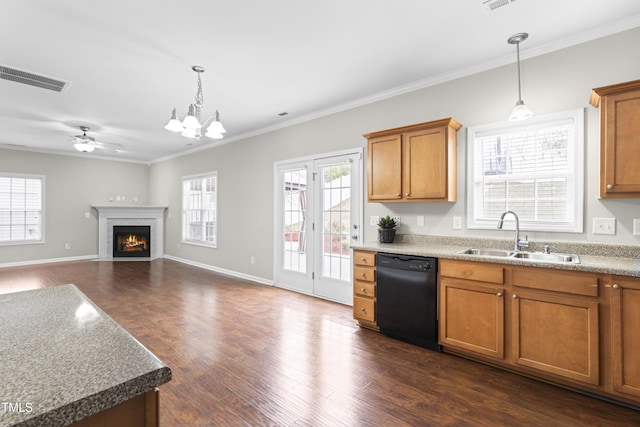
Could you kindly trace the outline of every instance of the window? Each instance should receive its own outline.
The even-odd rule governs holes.
[[[44,241],[43,224],[43,200],[44,176],[9,174],[0,174],[0,244],[33,243],[40,243]]]
[[[183,177],[183,231],[182,239],[184,243],[191,243],[214,247],[217,247],[217,171],[205,174],[196,176]]]
[[[516,124],[510,122],[468,128],[468,207],[467,224],[470,229],[495,229],[501,214],[510,209],[519,215],[521,229],[535,231],[583,232],[583,181],[584,149],[583,108],[573,111],[541,116]]]

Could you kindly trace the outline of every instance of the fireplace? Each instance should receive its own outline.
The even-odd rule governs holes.
[[[145,257],[147,258],[151,256],[151,235],[150,226],[132,225],[113,225],[113,257]]]

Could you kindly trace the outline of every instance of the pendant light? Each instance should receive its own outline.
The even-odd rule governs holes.
[[[508,119],[510,121],[515,121],[524,120],[533,117],[534,113],[524,104],[521,94],[521,85],[520,62],[519,44],[528,38],[528,33],[519,33],[512,36],[508,39],[508,44],[516,44],[517,54],[518,85],[518,100]]]
[[[202,88],[201,75],[205,70],[203,67],[195,65],[191,69],[198,74],[198,85],[194,103],[189,105],[188,112],[184,119],[179,121],[175,107],[172,111],[170,120],[165,127],[167,130],[179,133],[186,138],[199,139],[202,135],[202,128],[207,122],[212,121],[207,130],[205,136],[216,139],[224,138],[222,134],[226,132],[220,120],[219,113],[217,109],[215,115],[201,123],[200,118],[201,111],[204,102]]]

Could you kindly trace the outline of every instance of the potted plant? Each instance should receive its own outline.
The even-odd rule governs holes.
[[[394,239],[396,230],[397,224],[396,220],[392,218],[388,215],[384,217],[380,217],[377,224],[379,228],[379,243],[392,243]]]

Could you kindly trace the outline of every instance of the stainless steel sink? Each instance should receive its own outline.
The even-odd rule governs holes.
[[[513,255],[514,251],[494,249],[482,249],[470,248],[457,252],[460,254],[465,254],[482,256],[489,257],[509,257]]]
[[[572,263],[576,264],[580,263],[579,256],[574,254],[568,254],[533,252],[525,252],[494,249],[469,248],[456,253],[463,254],[487,257],[506,258],[525,260],[530,261],[568,263]]]
[[[529,252],[517,252],[512,255],[513,258],[553,262],[570,263],[580,263],[580,260],[578,256],[573,254],[556,254],[550,253],[550,254],[535,252],[537,253]]]

